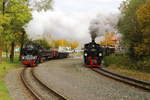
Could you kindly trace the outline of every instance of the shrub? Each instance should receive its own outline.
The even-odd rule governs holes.
[[[104,65],[108,66],[111,65],[118,65],[116,66],[124,65],[128,65],[128,64],[130,61],[128,57],[126,56],[116,55],[118,56],[114,55],[110,55],[112,56],[106,56],[104,59]]]
[[[145,59],[137,62],[136,65],[136,67],[137,65],[136,70],[138,70],[146,72],[150,72],[150,58],[145,58]]]
[[[106,67],[112,65],[116,65],[114,66],[127,69],[138,70],[144,72],[150,72],[150,58],[145,58],[144,60],[136,61],[131,60],[128,56],[122,55],[110,55],[112,56],[108,56],[104,57],[104,64]]]

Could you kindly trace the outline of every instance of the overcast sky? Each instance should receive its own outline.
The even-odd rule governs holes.
[[[81,42],[85,42],[83,43],[90,41],[91,37],[90,39],[89,29],[90,23],[94,18],[99,19],[98,22],[99,20],[101,24],[99,28],[102,29],[109,30],[107,29],[109,25],[106,25],[106,20],[110,19],[110,22],[117,23],[117,20],[114,20],[119,13],[118,6],[119,8],[120,4],[123,0],[54,0],[53,9],[54,10],[43,11],[39,12],[35,11],[31,14],[33,14],[33,18],[29,23],[27,29],[26,27],[27,34],[28,34],[30,38],[35,39],[41,38],[43,36],[50,36],[54,39],[63,39]],[[100,31],[99,34],[103,34],[105,33],[104,31]],[[111,27],[108,28],[111,29]],[[101,35],[100,39],[102,37]]]
[[[124,0],[54,0],[54,10],[57,10],[65,12],[69,12],[73,13],[78,12],[90,12],[97,13],[95,12],[106,13],[117,13],[119,12],[118,8],[120,5],[120,3]]]

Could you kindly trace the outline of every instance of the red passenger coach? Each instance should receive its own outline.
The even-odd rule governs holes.
[[[52,49],[51,54],[53,58],[58,58],[59,54],[57,50],[53,50]]]

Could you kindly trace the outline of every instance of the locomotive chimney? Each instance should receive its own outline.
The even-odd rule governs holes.
[[[92,42],[95,43],[95,39],[92,39]]]

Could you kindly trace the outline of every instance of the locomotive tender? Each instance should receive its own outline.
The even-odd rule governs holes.
[[[92,67],[99,67],[101,64],[103,56],[103,51],[102,47],[98,44],[96,44],[95,40],[91,40],[93,41],[89,43],[84,45],[84,62],[85,66]]]
[[[50,49],[52,50],[47,49],[36,43],[30,41],[30,42],[25,43],[25,45],[23,47],[23,51],[21,56],[21,60],[24,65],[30,66],[34,67],[32,66],[37,66],[38,64],[43,62],[47,60],[59,58],[66,58],[68,55],[68,53],[58,52],[59,51],[52,49],[54,50]]]

